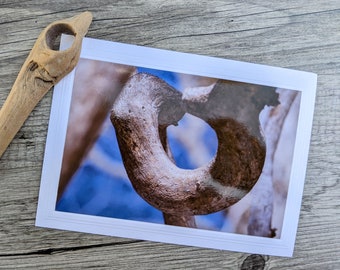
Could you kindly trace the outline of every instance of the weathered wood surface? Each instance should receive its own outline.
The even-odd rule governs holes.
[[[39,185],[51,102],[52,92],[48,93],[34,110],[0,161],[0,269],[80,269],[84,268],[111,269],[340,269],[339,207],[340,119],[340,6],[339,0],[251,1],[196,1],[192,0],[98,1],[19,1],[0,0],[0,105],[3,104],[22,65],[40,32],[52,21],[69,17],[88,9],[95,17],[87,36],[110,40],[167,49],[310,71],[318,74],[318,87],[313,130],[307,173],[294,258],[281,258],[188,247],[38,228],[34,227]]]

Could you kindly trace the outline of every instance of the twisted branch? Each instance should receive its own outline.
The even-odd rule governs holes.
[[[207,114],[199,115],[199,105],[182,101],[182,95],[177,91],[158,78],[147,74],[137,74],[131,77],[114,104],[111,116],[111,120],[116,130],[119,145],[128,175],[135,189],[146,201],[166,214],[175,216],[205,214],[216,212],[226,208],[240,200],[255,184],[262,170],[265,154],[265,148],[263,142],[259,140],[259,131],[252,134],[243,124],[227,115],[213,115],[207,118]],[[214,159],[208,165],[192,170],[181,169],[177,167],[168,156],[161,141],[159,129],[178,122],[187,110],[206,120],[216,132],[218,139],[218,150]],[[220,84],[213,88],[220,92]]]

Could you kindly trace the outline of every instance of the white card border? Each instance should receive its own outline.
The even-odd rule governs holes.
[[[55,211],[55,205],[65,139],[74,78],[74,70],[56,85],[54,89],[42,174],[36,220],[36,226],[90,233],[186,245],[242,252],[290,257],[293,253],[307,164],[313,116],[317,78],[316,74],[300,71],[249,63],[151,48],[88,38],[84,38],[80,57],[83,58],[170,71],[238,81],[300,91],[302,92],[294,155],[287,201],[281,237],[280,239],[276,239],[172,226],[111,218],[77,214]],[[66,48],[72,44],[72,38],[68,36],[62,36],[61,49]]]

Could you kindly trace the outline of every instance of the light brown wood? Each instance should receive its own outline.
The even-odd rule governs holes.
[[[338,269],[340,262],[339,210],[340,116],[340,71],[340,4],[339,0],[237,1],[214,1],[175,0],[166,2],[161,0],[129,1],[21,1],[5,1],[0,1],[0,106],[4,103],[20,69],[40,33],[50,22],[74,16],[82,11],[90,10],[95,18],[87,35],[91,37],[167,49],[310,71],[318,74],[318,87],[310,152],[294,258],[283,258],[164,244],[40,228],[34,226],[43,157],[52,95],[50,90],[32,112],[0,160],[0,269],[81,269],[85,268],[106,269],[324,269]]]
[[[52,23],[42,31],[22,67],[8,97],[0,111],[0,158],[24,122],[37,104],[48,91],[76,66],[80,54],[82,39],[85,35],[92,20],[92,14],[89,12],[85,12],[69,19],[62,20]],[[54,50],[53,47],[57,37],[63,33],[75,35],[75,39],[71,47],[62,51]]]

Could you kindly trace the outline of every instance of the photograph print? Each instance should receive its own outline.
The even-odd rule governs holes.
[[[103,235],[241,252],[292,257],[298,224],[308,157],[316,88],[316,75],[307,72],[165,50],[88,38],[84,38],[79,61],[75,69],[55,86],[54,90],[42,172],[35,226]],[[62,35],[60,49],[67,49],[73,42],[73,36]]]

